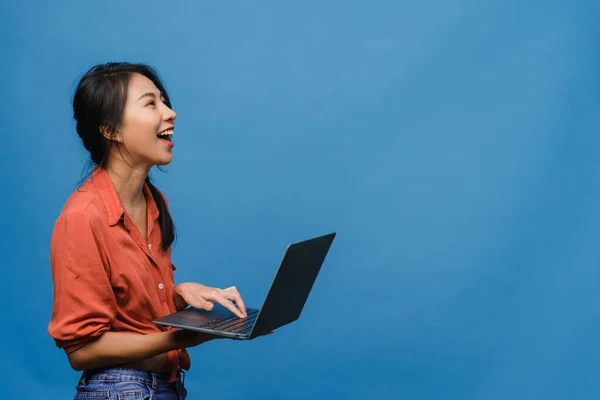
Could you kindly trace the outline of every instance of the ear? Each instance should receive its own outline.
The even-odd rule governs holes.
[[[111,140],[120,143],[122,143],[122,138],[120,134],[117,130],[112,131],[109,126],[105,125],[101,125],[99,129],[101,133],[106,140]]]

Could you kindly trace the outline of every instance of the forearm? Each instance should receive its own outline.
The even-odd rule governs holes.
[[[159,355],[166,352],[196,345],[203,342],[197,333],[186,331],[171,331],[144,335],[112,332],[106,332],[95,341],[68,355],[72,367],[77,370],[84,370],[134,362]],[[210,340],[207,335],[206,340]]]

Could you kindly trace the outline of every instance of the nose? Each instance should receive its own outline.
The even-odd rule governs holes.
[[[168,107],[169,106],[164,105],[163,119],[167,121],[174,121],[177,117],[177,115],[175,111]]]

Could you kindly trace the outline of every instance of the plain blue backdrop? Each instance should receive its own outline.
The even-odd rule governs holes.
[[[178,114],[173,164],[151,175],[168,197],[179,234],[173,254],[177,282],[192,280],[215,286],[237,285],[249,305],[261,304],[286,244],[333,231],[339,233],[299,321],[253,342],[215,341],[190,350],[194,362],[186,381],[192,399],[336,398],[357,399],[591,399],[600,396],[600,306],[600,183],[599,86],[600,7],[597,1],[438,0],[406,1],[132,1],[4,1],[0,6],[2,117],[0,246],[3,272],[0,377],[3,398],[71,399],[78,376],[46,332],[53,298],[48,249],[52,227],[64,202],[82,176],[87,157],[75,132],[70,101],[78,78],[93,64],[108,61],[148,62],[163,76]]]

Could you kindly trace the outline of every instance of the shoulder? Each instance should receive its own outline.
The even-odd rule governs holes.
[[[106,211],[99,194],[89,185],[85,184],[74,190],[67,199],[56,221],[56,225],[70,224],[75,223],[79,225],[88,225],[92,227],[102,225],[106,225],[108,219]]]

